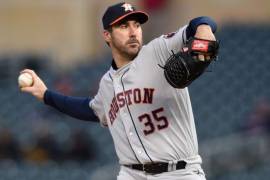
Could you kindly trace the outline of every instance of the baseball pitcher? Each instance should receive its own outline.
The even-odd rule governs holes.
[[[92,99],[66,96],[48,89],[41,79],[32,70],[26,69],[20,73],[29,73],[34,79],[33,85],[21,88],[22,91],[30,93],[45,103],[73,117],[84,120],[100,122],[103,126],[108,127],[113,139],[121,168],[117,180],[204,180],[205,176],[201,166],[202,160],[198,152],[198,146],[193,113],[187,86],[203,73],[209,64],[216,59],[219,45],[214,35],[218,25],[210,18],[203,16],[191,20],[188,24],[169,34],[160,36],[143,46],[141,25],[148,20],[148,16],[145,12],[137,10],[129,3],[118,3],[107,8],[103,16],[102,21],[104,30],[103,35],[105,41],[111,49],[112,55],[111,68],[105,73],[100,82],[97,94]]]

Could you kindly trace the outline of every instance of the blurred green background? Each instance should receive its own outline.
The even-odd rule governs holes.
[[[102,31],[101,18],[107,6],[117,2],[112,0],[99,1],[95,0],[0,0],[0,99],[1,103],[0,114],[0,179],[7,180],[44,180],[53,179],[78,180],[115,180],[119,169],[111,137],[107,129],[96,123],[78,121],[66,116],[39,102],[30,95],[21,93],[18,88],[17,79],[20,70],[27,68],[34,69],[46,83],[49,88],[68,95],[77,96],[93,96],[97,91],[100,78],[110,66],[111,57],[110,50],[102,40]],[[209,71],[202,76],[189,87],[197,128],[199,143],[199,150],[203,160],[203,166],[208,180],[254,180],[267,179],[270,171],[270,143],[269,139],[270,125],[270,72],[270,61],[268,53],[270,52],[270,1],[264,0],[259,1],[251,0],[207,0],[203,1],[189,0],[136,0],[127,2],[134,4],[148,12],[150,16],[149,22],[143,26],[145,39],[145,43],[162,34],[174,31],[194,17],[205,15],[210,16],[216,20],[219,26],[217,36],[221,43],[219,59],[209,67]]]

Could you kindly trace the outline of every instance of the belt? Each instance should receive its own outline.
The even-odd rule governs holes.
[[[162,162],[158,162],[143,164],[137,164],[123,165],[127,167],[128,167],[132,169],[143,171],[150,174],[159,174],[165,172],[173,171],[174,170],[185,169],[187,163],[184,161],[178,161],[175,165],[167,163]],[[174,165],[174,169],[173,167]]]

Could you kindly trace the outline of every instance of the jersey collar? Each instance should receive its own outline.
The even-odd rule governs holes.
[[[125,73],[125,70],[129,68],[133,61],[131,61],[127,64],[120,68],[117,68],[115,63],[113,59],[112,64],[112,65],[110,69],[110,73],[114,78],[114,76],[118,76],[122,74],[124,71]]]
[[[112,61],[111,65],[114,70],[118,70],[118,67],[117,67],[115,62],[113,58]]]

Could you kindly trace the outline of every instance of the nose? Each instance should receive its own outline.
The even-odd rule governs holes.
[[[136,27],[135,26],[131,26],[130,25],[129,30],[130,37],[136,37]]]

